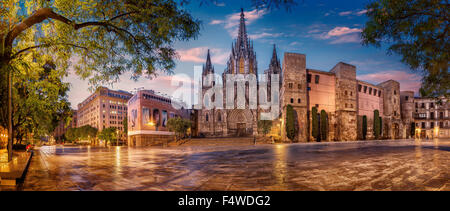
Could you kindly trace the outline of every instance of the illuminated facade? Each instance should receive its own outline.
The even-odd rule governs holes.
[[[123,125],[123,121],[127,115],[127,102],[132,96],[132,94],[128,92],[120,90],[111,90],[105,87],[99,87],[98,89],[80,104],[78,104],[77,117],[77,127],[81,127],[85,125],[89,125],[98,129],[99,132],[106,128],[112,127],[117,128],[121,132],[121,136],[125,137]]]
[[[436,99],[426,98],[414,98],[414,112],[413,114],[415,126],[415,132],[416,138],[446,138],[450,137],[450,100],[443,98]]]
[[[181,109],[177,109],[172,106],[172,99],[158,95],[152,90],[138,90],[128,102],[128,146],[140,146],[163,145],[174,139],[174,133],[168,130],[167,123],[170,118],[180,117],[183,118],[190,118],[189,111],[185,109],[180,105]]]

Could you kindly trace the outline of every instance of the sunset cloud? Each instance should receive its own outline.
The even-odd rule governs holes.
[[[361,80],[371,82],[377,84],[391,79],[399,82],[400,84],[400,90],[405,91],[413,91],[417,94],[421,84],[421,76],[413,73],[409,73],[405,71],[393,70],[389,70],[391,71],[386,71],[375,73],[370,74],[360,75],[357,76],[358,80]]]
[[[204,63],[206,60],[206,58],[208,47],[203,46],[205,47],[198,47],[194,48],[177,50],[177,52],[179,56],[180,61],[185,62],[189,62]],[[211,58],[213,64],[225,64],[227,59],[230,53],[222,49],[214,48],[210,48]]]

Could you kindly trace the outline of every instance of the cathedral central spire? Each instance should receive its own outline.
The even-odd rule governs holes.
[[[238,35],[236,46],[237,49],[239,50],[243,48],[246,49],[248,45],[247,33],[246,30],[245,21],[245,17],[244,13],[243,8],[241,8],[240,21],[240,23]]]

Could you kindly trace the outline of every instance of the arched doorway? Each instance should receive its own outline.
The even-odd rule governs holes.
[[[399,124],[395,123],[393,125],[393,134],[394,138],[393,136],[394,139],[398,139],[400,134]]]
[[[236,109],[229,111],[229,112],[227,116],[227,122],[229,134],[233,135],[234,136],[248,136],[252,134],[253,134],[253,115],[251,111],[250,110]]]

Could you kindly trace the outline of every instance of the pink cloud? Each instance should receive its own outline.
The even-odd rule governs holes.
[[[330,42],[330,44],[334,44],[351,43],[360,43],[361,41],[359,34],[353,34],[349,35],[346,35],[338,38]]]
[[[335,27],[327,33],[324,37],[324,38],[328,38],[333,37],[340,36],[353,33],[361,32],[362,30],[358,28],[340,27]]]
[[[418,94],[418,91],[421,86],[421,76],[413,73],[408,73],[404,71],[392,70],[390,71],[386,71],[375,73],[370,74],[360,75],[357,76],[358,80],[368,81],[374,83],[380,83],[389,80],[394,80],[399,82],[400,84],[400,89],[403,91],[413,91]]]
[[[202,63],[206,62],[206,58],[208,47],[203,46],[205,47],[199,47],[187,49],[183,49],[177,50],[178,56],[179,54],[180,61],[187,62],[191,62]],[[227,59],[228,59],[229,54],[230,53],[222,49],[215,48],[211,48],[210,51],[211,55],[212,63],[221,64],[225,64]]]

